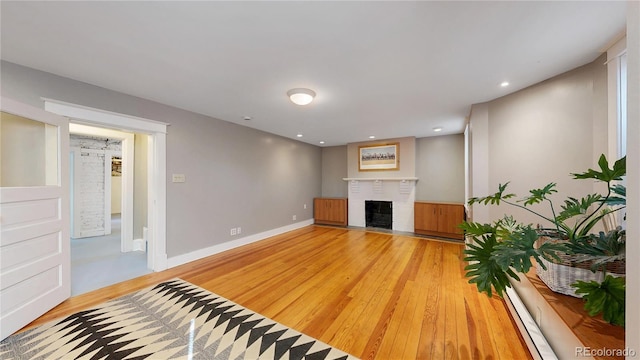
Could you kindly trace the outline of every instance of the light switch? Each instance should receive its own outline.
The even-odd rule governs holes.
[[[172,182],[175,183],[184,183],[186,180],[185,174],[173,174],[172,177]]]

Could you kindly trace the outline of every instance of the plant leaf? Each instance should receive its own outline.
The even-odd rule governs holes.
[[[481,203],[485,205],[490,204],[494,204],[499,205],[501,200],[507,199],[511,198],[515,196],[515,194],[504,194],[504,192],[508,186],[509,182],[503,184],[499,184],[498,188],[498,192],[488,196],[484,197],[474,197],[470,199],[467,204],[472,205],[475,203]]]
[[[499,243],[494,233],[478,236],[474,236],[475,244],[468,244],[468,248],[464,250],[465,257],[464,260],[470,262],[465,268],[466,272],[465,276],[469,279],[469,283],[476,284],[478,291],[486,293],[491,298],[494,290],[501,298],[506,288],[511,286],[509,281],[509,277],[519,280],[518,276],[510,269],[505,271],[492,257],[494,251],[496,246]]]
[[[587,237],[577,239],[573,242],[566,244],[571,252],[578,255],[578,262],[582,262],[590,260],[594,262],[591,266],[591,271],[595,272],[604,268],[608,263],[626,258],[625,246],[626,244],[623,238],[624,230],[616,229],[606,232],[600,232],[597,236],[593,234]]]
[[[626,188],[624,185],[620,184],[615,184],[610,187],[612,193],[613,193],[619,196],[611,196],[607,199],[606,199],[605,203],[610,206],[625,206],[626,204]]]
[[[608,162],[604,154],[602,154],[599,159],[598,164],[600,168],[600,172],[593,169],[589,169],[585,172],[581,173],[573,173],[574,179],[593,179],[608,183],[609,183],[615,180],[622,180],[622,176],[626,175],[626,156],[616,161],[612,169],[609,168]]]
[[[485,234],[491,233],[495,233],[495,229],[492,225],[488,224],[483,224],[475,222],[463,222],[457,226],[462,229],[467,235],[477,236],[481,236]]]
[[[614,277],[608,274],[602,283],[594,281],[587,282],[579,281],[572,285],[576,290],[576,294],[584,294],[583,298],[586,302],[584,307],[591,317],[602,313],[604,320],[612,324],[621,326],[625,325],[625,277]]]
[[[558,221],[564,221],[572,217],[577,216],[585,215],[588,211],[591,206],[601,201],[602,197],[600,194],[590,194],[585,197],[578,199],[571,197],[564,201],[564,205],[561,206],[562,211],[557,216]]]
[[[528,272],[533,265],[531,259],[532,257],[537,262],[544,266],[540,258],[544,258],[550,261],[553,259],[560,260],[556,252],[563,252],[567,250],[563,243],[559,243],[547,242],[536,249],[535,244],[539,236],[537,232],[529,225],[518,231],[512,233],[497,245],[492,258],[505,270],[509,267],[513,267],[516,271],[524,273]]]
[[[544,187],[540,189],[533,189],[529,191],[531,195],[519,201],[524,201],[524,206],[541,203],[549,198],[546,197],[558,191],[555,189],[556,183],[549,183]]]

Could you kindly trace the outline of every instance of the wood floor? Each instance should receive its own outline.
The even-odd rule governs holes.
[[[178,277],[216,293],[272,319],[363,359],[527,359],[531,358],[502,300],[481,294],[463,277],[462,245],[414,237],[319,226],[310,226],[164,271],[151,274],[69,299],[28,326],[28,328],[174,277]]]

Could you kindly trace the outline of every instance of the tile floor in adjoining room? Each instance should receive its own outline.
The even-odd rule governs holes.
[[[76,239],[71,239],[71,295],[74,296],[153,272],[147,268],[147,254],[143,251],[121,252],[121,219],[119,214],[113,214],[112,219],[112,233],[106,236],[101,236]]]

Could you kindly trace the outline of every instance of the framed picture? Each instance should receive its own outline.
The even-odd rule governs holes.
[[[112,157],[112,168],[111,166],[112,171],[111,176],[122,176],[122,158],[120,157]]]
[[[359,146],[358,152],[359,158],[359,171],[370,171],[393,170],[399,170],[399,143],[388,143],[390,144],[368,145]]]

